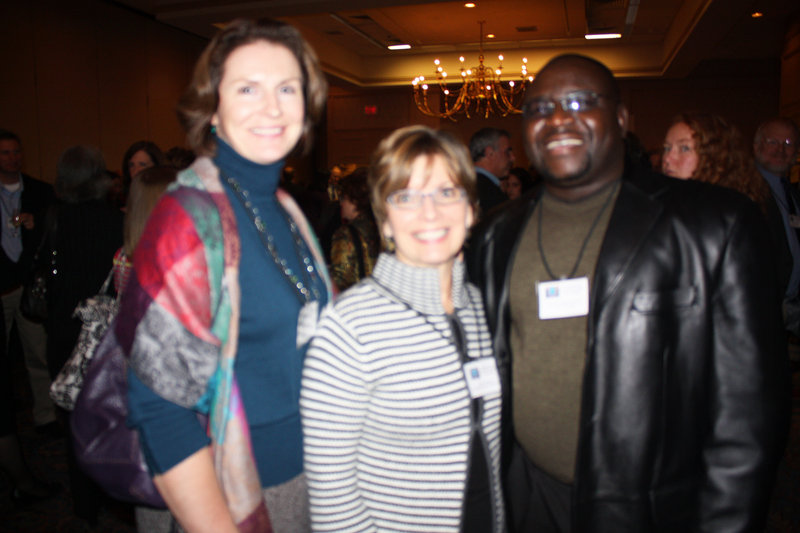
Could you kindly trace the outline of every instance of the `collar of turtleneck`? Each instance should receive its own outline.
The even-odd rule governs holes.
[[[396,297],[418,312],[428,315],[442,315],[446,314],[441,301],[440,282],[439,271],[435,268],[422,268],[409,265],[397,259],[394,254],[381,253],[372,273],[373,278],[382,286]],[[457,259],[453,265],[452,276],[452,296],[454,308],[457,309],[468,306],[470,302],[464,283],[465,270],[463,262]]]
[[[271,164],[258,164],[243,157],[224,141],[216,136],[217,150],[214,162],[220,170],[223,183],[226,177],[232,177],[238,182],[240,186],[256,198],[273,195],[278,187],[284,163],[284,159]]]

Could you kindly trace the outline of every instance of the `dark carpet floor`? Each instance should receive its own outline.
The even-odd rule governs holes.
[[[73,514],[73,501],[70,493],[65,438],[43,435],[34,430],[31,414],[31,397],[26,374],[16,339],[12,337],[11,361],[18,432],[20,443],[27,462],[37,478],[46,482],[58,484],[61,490],[57,495],[47,500],[20,507],[13,504],[11,497],[12,486],[8,477],[0,470],[0,533],[83,533],[87,532],[110,533],[136,533],[132,506],[102,497],[101,508],[96,524],[91,525]]]
[[[64,438],[45,437],[34,431],[30,417],[30,394],[24,385],[27,381],[22,365],[17,363],[14,373],[16,388],[21,399],[17,404],[21,443],[31,467],[40,479],[58,483],[62,489],[59,494],[48,500],[21,508],[13,506],[10,498],[11,486],[8,478],[0,473],[0,533],[79,533],[90,532],[113,533],[134,533],[135,529],[131,506],[109,500],[104,502],[97,524],[92,526],[72,514],[72,500],[69,492]],[[800,533],[800,371],[793,372],[793,408],[790,440],[778,473],[766,533]]]

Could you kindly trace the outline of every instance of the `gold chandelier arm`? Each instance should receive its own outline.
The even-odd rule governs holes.
[[[443,74],[444,70],[437,59],[434,63],[436,67],[434,75],[440,90],[439,111],[431,110],[426,91],[433,88],[431,84],[423,88],[425,78],[421,76],[413,82],[414,100],[417,107],[424,115],[456,121],[455,116],[462,113],[468,118],[480,115],[486,118],[493,113],[505,116],[512,114],[521,114],[522,99],[529,83],[527,76],[527,60],[523,58],[521,80],[506,88],[502,84],[502,57],[497,70],[484,64],[483,37],[483,25],[485,21],[480,21],[480,50],[478,66],[468,69],[464,69],[464,57],[460,58],[462,65],[461,69],[462,81],[456,93],[449,91],[447,80]]]

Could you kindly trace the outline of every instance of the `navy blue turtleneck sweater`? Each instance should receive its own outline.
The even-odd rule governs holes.
[[[303,471],[302,430],[299,412],[300,379],[305,348],[296,348],[297,317],[302,304],[298,292],[285,278],[264,245],[250,215],[225,178],[232,177],[248,192],[250,201],[256,206],[279,255],[307,286],[312,283],[321,298],[320,307],[326,303],[325,287],[318,277],[303,277],[302,257],[310,255],[304,242],[299,248],[290,231],[286,216],[275,196],[283,164],[259,165],[241,157],[223,141],[218,140],[218,153],[214,160],[220,171],[222,182],[236,217],[242,250],[239,278],[241,293],[240,329],[235,370],[250,428],[252,444],[262,486],[272,486],[288,480]],[[150,468],[157,473],[162,473],[209,443],[193,413],[159,397],[134,377],[129,382],[130,422],[139,428]]]

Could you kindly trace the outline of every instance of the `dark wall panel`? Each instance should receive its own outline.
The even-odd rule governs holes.
[[[54,181],[57,158],[66,147],[83,143],[96,145],[103,151],[110,169],[119,170],[123,153],[132,142],[141,139],[152,139],[165,149],[184,144],[184,134],[175,115],[175,106],[189,80],[194,63],[205,44],[204,40],[130,11],[99,0],[75,0],[68,2],[49,0],[30,2],[14,0],[3,4],[4,31],[0,33],[0,58],[7,76],[0,85],[0,126],[15,131],[22,139],[25,152],[25,171],[49,181]]]

